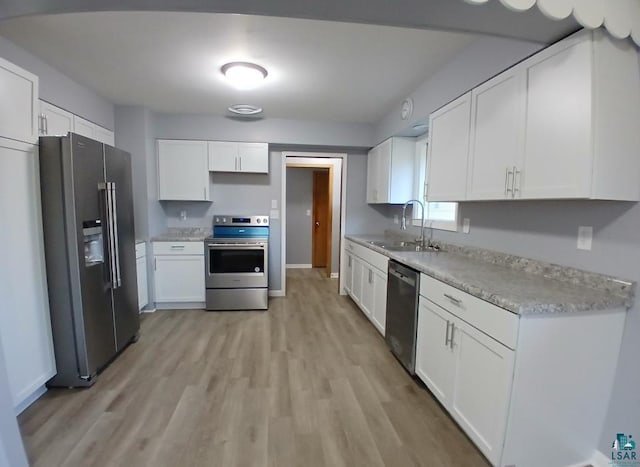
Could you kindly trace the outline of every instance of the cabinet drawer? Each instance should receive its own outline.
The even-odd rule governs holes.
[[[146,245],[145,241],[140,243],[136,243],[135,247],[136,255],[136,259],[143,258],[146,254]]]
[[[346,249],[366,262],[378,269],[386,275],[387,273],[389,257],[374,251],[369,248],[363,246],[347,240]]]
[[[153,255],[204,255],[204,242],[153,242]]]
[[[515,349],[517,338],[519,320],[517,315],[480,299],[472,296],[467,293],[424,274],[421,274],[420,289],[420,295],[426,298],[510,348]]]

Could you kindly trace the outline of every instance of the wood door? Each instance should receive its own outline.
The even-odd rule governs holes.
[[[331,207],[329,181],[330,183],[329,170],[319,170],[313,172],[313,215],[312,238],[312,267],[326,267],[330,270],[331,265],[329,260],[330,254],[331,230],[331,216],[330,211]]]

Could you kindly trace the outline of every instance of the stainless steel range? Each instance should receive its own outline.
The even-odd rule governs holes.
[[[205,240],[206,268],[205,273],[206,295],[206,310],[248,310],[268,308],[268,262],[269,216],[216,215],[213,219],[213,235]]]

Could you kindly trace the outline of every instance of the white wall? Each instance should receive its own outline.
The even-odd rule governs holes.
[[[114,126],[114,108],[113,104],[88,88],[71,79],[62,72],[50,66],[43,61],[0,35],[0,56],[21,67],[39,76],[39,90],[40,98],[104,127],[113,130]]]

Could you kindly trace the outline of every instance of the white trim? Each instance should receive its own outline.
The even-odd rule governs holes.
[[[285,295],[285,291],[283,290],[271,290],[268,292],[268,296],[271,297],[284,297]]]
[[[339,278],[339,273],[333,273],[333,271],[330,275],[331,280],[332,279],[336,279]]]
[[[15,409],[16,416],[23,412],[27,408],[37,400],[45,393],[47,392],[47,388],[44,384],[40,386],[32,393],[16,406]]]
[[[281,288],[282,296],[286,296],[286,271],[287,267],[286,258],[286,178],[287,158],[299,158],[306,163],[311,162],[307,159],[341,159],[341,178],[340,182],[341,188],[339,237],[340,243],[338,265],[340,272],[343,266],[342,262],[343,254],[346,217],[346,196],[347,174],[347,167],[348,153],[323,153],[311,152],[283,151],[281,154],[281,223]],[[343,284],[339,283],[340,290],[342,290]],[[319,160],[318,165],[324,165]],[[340,273],[338,277],[344,277]]]
[[[205,302],[168,302],[164,303],[160,302],[156,302],[156,309],[159,310],[201,310],[206,308]]]
[[[611,464],[611,460],[604,454],[600,450],[595,450],[589,461],[584,464],[587,465],[590,463],[593,467],[609,467]]]
[[[286,264],[286,268],[289,269],[308,269],[312,268],[312,264]]]
[[[146,308],[146,307],[141,310],[141,313],[152,313],[156,312],[156,308]]]

